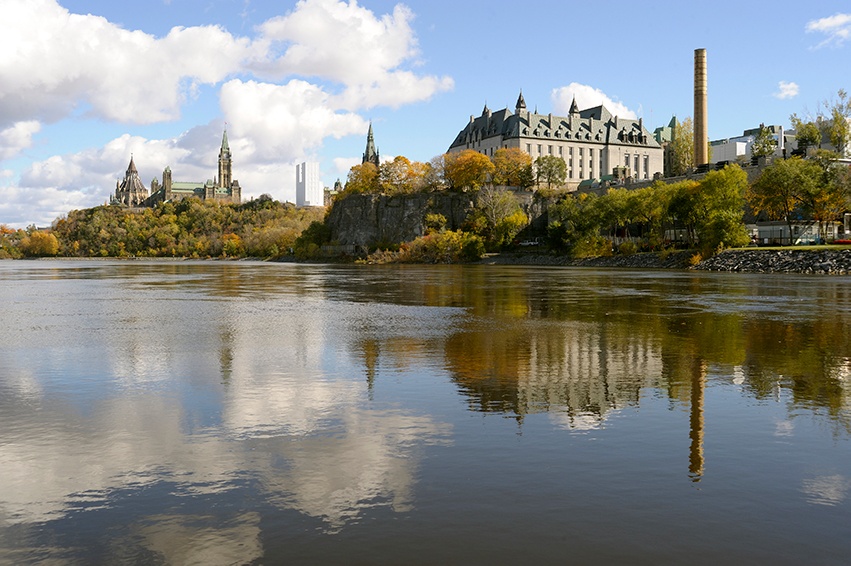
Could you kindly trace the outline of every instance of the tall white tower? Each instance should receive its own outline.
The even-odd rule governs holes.
[[[320,177],[319,164],[314,162],[305,162],[296,166],[296,206],[300,207],[313,206],[324,206],[324,192]]]

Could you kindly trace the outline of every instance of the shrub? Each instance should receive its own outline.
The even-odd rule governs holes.
[[[475,261],[483,257],[485,252],[484,241],[479,236],[461,231],[446,231],[426,235],[404,244],[400,248],[398,252],[379,250],[371,254],[367,259],[367,263],[457,263]]]
[[[634,242],[630,241],[625,241],[620,244],[618,248],[618,253],[621,255],[632,255],[638,252],[638,246]]]

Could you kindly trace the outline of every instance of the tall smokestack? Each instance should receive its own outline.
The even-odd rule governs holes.
[[[695,49],[694,57],[694,166],[705,164],[709,162],[708,151],[707,102],[707,80],[706,49]]]

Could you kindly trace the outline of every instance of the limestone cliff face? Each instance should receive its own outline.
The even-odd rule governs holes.
[[[378,195],[350,195],[335,202],[327,219],[331,232],[331,237],[342,245],[368,246],[378,244],[399,243],[412,240],[425,234],[424,220],[427,213],[442,214],[447,220],[447,230],[457,230],[473,207],[473,200],[469,194],[442,192],[392,196]]]
[[[475,195],[470,193],[436,192],[394,196],[374,195],[350,195],[335,202],[326,221],[330,228],[332,239],[341,245],[367,246],[406,242],[421,236],[425,233],[424,219],[427,214],[442,214],[447,220],[446,229],[459,230],[475,204]],[[534,199],[531,192],[515,193],[521,207],[530,219],[531,227],[535,232],[545,232],[547,220],[547,202]]]

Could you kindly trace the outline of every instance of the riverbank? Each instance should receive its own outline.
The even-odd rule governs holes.
[[[835,250],[827,249],[765,249],[728,250],[707,259],[692,268],[698,270],[734,272],[766,273],[851,274],[851,249],[844,248]]]
[[[529,253],[502,253],[485,257],[478,263],[500,265],[541,265],[587,267],[609,267],[639,269],[691,269],[707,271],[769,273],[851,274],[851,249],[753,249],[726,250],[693,266],[691,262],[694,251],[680,251],[669,253],[640,253],[630,255],[573,259],[565,256]]]

